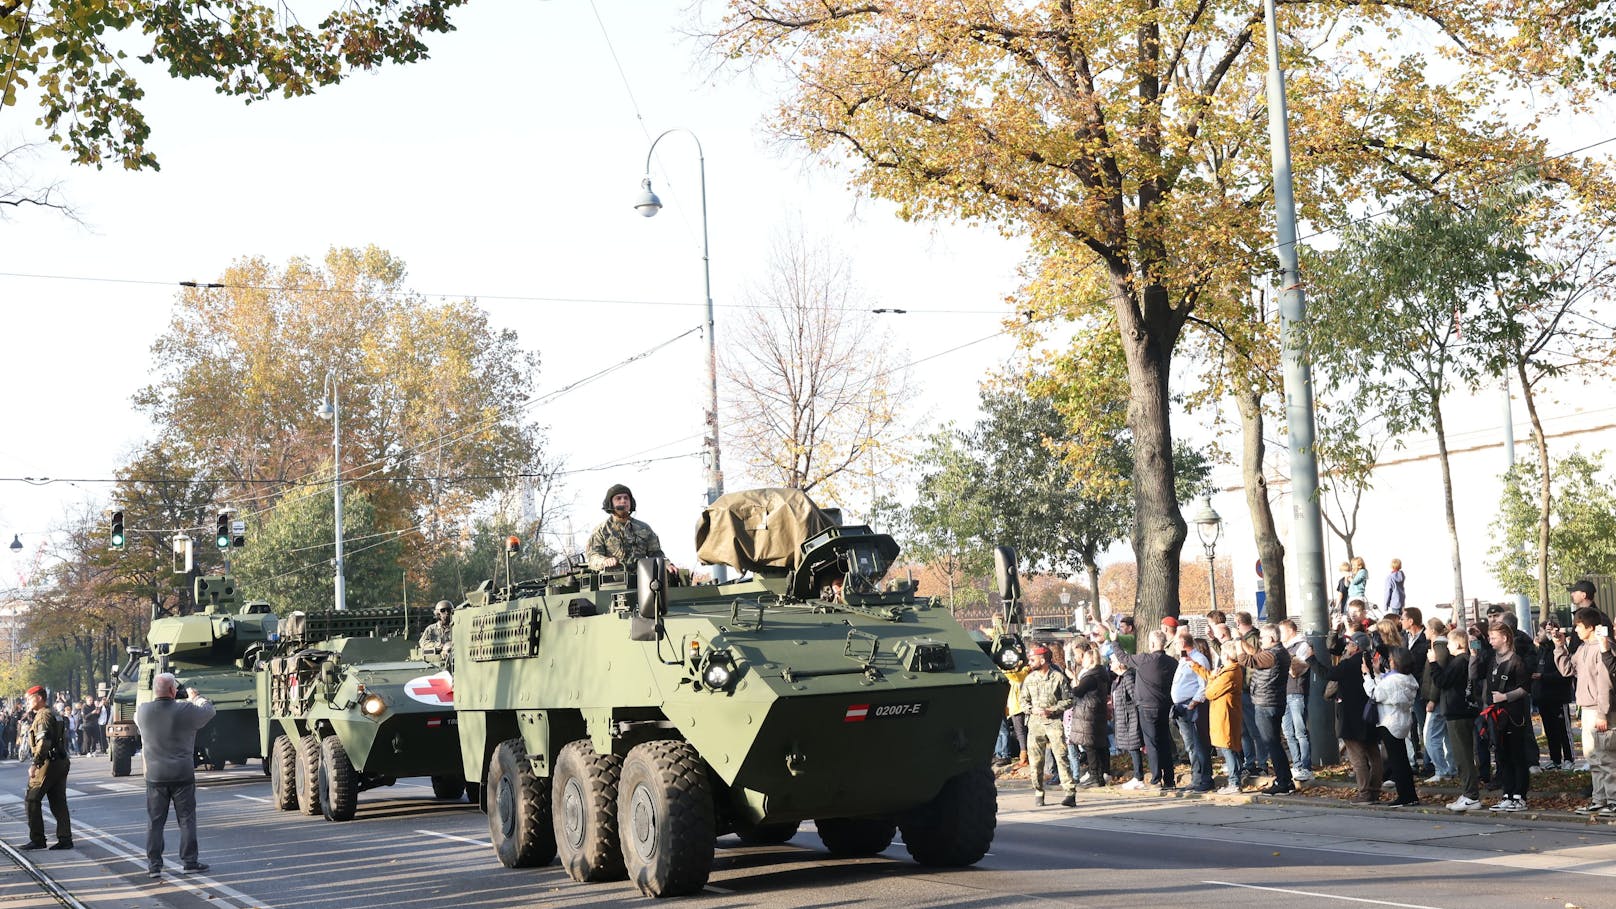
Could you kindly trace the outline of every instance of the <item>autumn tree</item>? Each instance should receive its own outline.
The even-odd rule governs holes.
[[[278,614],[331,609],[334,603],[334,499],[328,489],[308,488],[285,496],[275,507],[247,514],[248,546],[233,552],[233,572],[242,591],[250,599],[267,601]],[[352,485],[345,490],[343,499],[345,591],[349,609],[397,604],[405,599],[405,578],[399,559],[404,531],[382,527],[367,488]]]
[[[854,278],[849,259],[807,237],[799,228],[776,235],[764,275],[745,289],[741,301],[748,307],[736,318],[725,346],[723,369],[731,395],[725,426],[732,448],[762,483],[812,491],[823,501],[836,501],[854,468],[868,467],[896,444],[900,408],[908,393],[904,377],[907,356],[889,331],[878,325]]]
[[[374,69],[387,62],[412,63],[428,57],[424,36],[453,30],[447,15],[466,0],[359,0],[340,4],[312,26],[302,23],[286,4],[231,0],[197,3],[186,0],[0,0],[0,107],[16,106],[23,90],[38,89],[39,123],[75,163],[98,166],[109,160],[133,170],[158,167],[156,155],[146,146],[151,131],[140,105],[146,93],[124,62],[132,57],[146,64],[160,62],[173,77],[211,81],[220,94],[239,96],[249,102],[274,96],[297,97],[337,83],[355,71]]]
[[[481,504],[515,486],[520,475],[541,473],[541,435],[524,410],[536,380],[537,356],[522,349],[514,332],[495,328],[470,301],[430,303],[407,289],[404,263],[383,250],[331,249],[322,265],[295,258],[280,269],[259,258],[240,260],[220,275],[219,287],[184,290],[167,330],[153,346],[154,381],[134,398],[158,426],[160,441],[220,482],[219,496],[246,512],[272,508],[284,496],[322,483],[329,489],[332,424],[316,414],[333,376],[342,436],[342,474],[345,485],[363,484],[381,530],[419,529],[403,539],[412,565],[427,566],[454,544]]]
[[[173,572],[173,537],[181,532],[193,538],[193,564],[199,573],[211,574],[222,567],[219,551],[211,543],[213,517],[219,506],[219,484],[179,457],[174,447],[152,442],[137,450],[127,463],[115,471],[117,481],[108,508],[124,512],[127,542],[122,552],[108,549],[104,538],[95,557],[110,562],[114,575],[109,583],[111,592],[145,604],[146,617],[187,613],[192,607],[191,577]]]
[[[1128,376],[1127,417],[1134,443],[1134,541],[1140,564],[1142,613],[1151,618],[1171,611],[1185,531],[1173,484],[1170,375],[1186,322],[1220,289],[1273,266],[1248,254],[1269,245],[1270,167],[1262,105],[1261,5],[1229,0],[1154,0],[1144,3],[895,0],[881,5],[841,0],[729,0],[727,17],[713,29],[714,50],[744,66],[767,64],[787,73],[785,96],[772,125],[779,135],[847,165],[858,188],[896,202],[901,217],[976,221],[1028,239],[1033,252],[1031,293],[1052,326],[1108,310],[1124,353]],[[1330,224],[1362,200],[1424,194],[1544,157],[1545,140],[1503,113],[1520,94],[1499,90],[1501,84],[1579,103],[1588,84],[1608,75],[1608,60],[1580,54],[1587,38],[1609,28],[1596,3],[1582,0],[1575,14],[1475,1],[1389,6],[1307,0],[1281,5],[1282,64],[1289,70],[1293,143],[1301,204],[1311,217]],[[1441,67],[1387,37],[1406,28],[1438,35]],[[1580,159],[1560,158],[1554,166],[1566,174],[1586,168]],[[1553,38],[1518,41],[1516,29]]]
[[[1363,497],[1373,486],[1373,474],[1383,453],[1392,441],[1390,433],[1372,410],[1338,389],[1335,400],[1319,407],[1315,451],[1319,473],[1320,514],[1325,525],[1344,543],[1348,562],[1356,555],[1355,543]]]

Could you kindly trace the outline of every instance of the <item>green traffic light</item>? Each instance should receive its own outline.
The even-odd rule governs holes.
[[[116,550],[123,550],[125,547],[125,536],[121,533],[114,533],[111,538],[111,547]]]
[[[219,549],[226,550],[230,548],[230,538],[228,534],[221,534],[216,537],[216,544]]]

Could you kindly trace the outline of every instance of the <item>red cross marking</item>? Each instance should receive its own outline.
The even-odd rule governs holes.
[[[434,697],[441,703],[453,703],[454,699],[453,694],[452,680],[441,676],[434,676],[423,679],[426,685],[409,688],[411,694],[426,697]]]

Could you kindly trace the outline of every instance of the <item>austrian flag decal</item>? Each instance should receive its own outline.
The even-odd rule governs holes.
[[[414,678],[405,683],[403,687],[407,696],[418,702],[433,706],[453,705],[454,699],[451,673],[444,671],[433,675]]]
[[[844,721],[850,723],[864,721],[867,717],[869,710],[869,704],[856,704],[847,708]]]
[[[866,704],[856,704],[848,706],[844,715],[844,723],[852,723],[895,718],[921,716],[925,714],[929,702],[925,701],[876,705]]]

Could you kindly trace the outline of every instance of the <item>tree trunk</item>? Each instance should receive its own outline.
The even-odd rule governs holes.
[[[1432,413],[1435,433],[1438,446],[1443,488],[1445,513],[1449,533],[1454,590],[1454,601],[1453,606],[1456,615],[1463,615],[1465,607],[1460,549],[1454,506],[1453,486],[1441,406],[1441,395],[1432,395]]]
[[[1138,629],[1154,629],[1164,616],[1178,616],[1179,558],[1187,530],[1176,499],[1170,420],[1169,373],[1173,332],[1152,324],[1133,307],[1131,299],[1123,299],[1117,305],[1130,385],[1127,421],[1134,443],[1132,487],[1135,497],[1132,543],[1138,568],[1135,614]],[[1146,297],[1162,294],[1159,288],[1146,291]]]
[[[1099,581],[1099,570],[1094,553],[1090,551],[1083,554],[1083,564],[1088,580],[1092,605],[1092,618],[1096,621],[1101,621],[1102,613],[1100,602]]]
[[[1523,399],[1532,428],[1532,435],[1540,469],[1537,562],[1539,614],[1541,623],[1545,623],[1550,619],[1549,564],[1552,500],[1552,488],[1546,436],[1536,407],[1532,387],[1527,380],[1525,359],[1517,356],[1516,369],[1523,393]]]
[[[1236,391],[1235,398],[1241,414],[1244,444],[1242,466],[1246,500],[1251,517],[1255,544],[1261,561],[1266,593],[1265,610],[1268,622],[1277,622],[1287,617],[1284,557],[1284,547],[1278,535],[1269,499],[1264,467],[1265,447],[1260,395],[1255,389],[1243,384]]]

